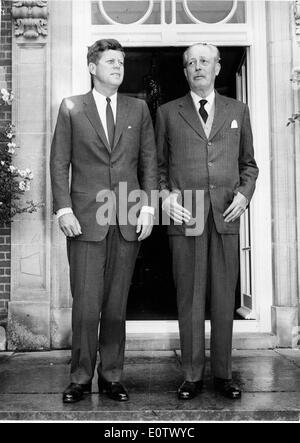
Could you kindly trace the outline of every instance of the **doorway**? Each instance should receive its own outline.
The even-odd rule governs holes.
[[[260,170],[259,181],[254,197],[251,202],[251,216],[248,224],[251,235],[251,254],[245,251],[251,266],[251,277],[248,281],[254,305],[251,318],[256,318],[252,321],[234,320],[234,333],[240,334],[259,333],[269,333],[271,329],[271,309],[273,297],[272,270],[272,227],[271,206],[269,96],[268,89],[267,19],[265,1],[245,2],[245,12],[242,19],[237,22],[212,20],[206,24],[193,22],[181,23],[174,7],[184,2],[166,1],[162,0],[153,4],[161,5],[161,11],[155,24],[143,23],[122,24],[122,14],[118,24],[94,24],[90,1],[78,0],[68,9],[67,22],[57,2],[51,2],[52,34],[61,36],[55,40],[53,56],[56,61],[52,66],[51,89],[53,112],[54,117],[62,97],[86,93],[90,88],[90,78],[86,64],[86,48],[101,38],[116,38],[127,50],[127,76],[132,70],[132,65],[130,51],[143,54],[168,50],[171,55],[177,52],[177,62],[173,64],[173,57],[168,57],[167,68],[173,66],[172,77],[176,69],[181,70],[181,53],[185,47],[200,41],[212,42],[218,46],[222,54],[223,76],[227,71],[231,81],[226,82],[219,78],[217,86],[221,93],[227,93],[221,88],[228,87],[233,91],[227,94],[235,96],[234,73],[236,66],[231,58],[240,48],[244,53],[247,48],[247,64],[246,74],[248,97],[254,140],[255,157]],[[65,255],[65,243],[54,222],[52,232],[54,242],[51,251],[51,339],[53,348],[63,348],[69,346],[72,301],[69,288],[68,266]],[[151,349],[156,345],[156,339],[162,340],[158,344],[168,350],[174,340],[178,340],[178,322],[174,320],[134,321],[127,321],[126,328],[129,340],[133,340],[133,346],[141,346]],[[131,318],[137,318],[132,310],[134,302],[139,308],[140,318],[157,318],[149,306],[154,300],[159,311],[159,318],[177,318],[177,312],[167,317],[170,307],[162,308],[162,298],[156,297],[153,287],[143,294],[140,289],[135,291],[136,299],[131,291],[129,312]],[[134,281],[144,272],[143,280],[149,287],[156,280],[147,276],[150,268],[137,266]],[[129,91],[141,93],[146,90],[138,84],[139,75],[135,75],[135,83],[129,85],[126,77],[124,85]],[[164,7],[172,4],[172,21],[164,19]],[[156,256],[151,261],[160,260],[161,245],[156,243],[153,236],[153,249],[156,244]],[[144,63],[134,62],[134,69],[137,73],[147,63],[145,58]],[[167,287],[162,293],[164,302],[172,291]],[[167,264],[163,263],[161,274],[165,281]],[[243,300],[239,293],[239,300],[248,308],[248,298]],[[210,321],[205,324],[206,333],[210,333]],[[246,281],[247,276],[242,272],[241,283]],[[181,76],[183,86],[187,87],[184,78]],[[61,40],[67,43],[61,48]],[[175,295],[171,297],[175,307]],[[151,66],[148,61],[147,75]],[[179,95],[179,86],[174,92]],[[135,340],[143,340],[140,345]],[[240,80],[241,91],[244,85]],[[63,47],[65,56],[61,57]],[[145,241],[143,248],[148,247]],[[217,3],[212,1],[212,7]],[[241,287],[242,294],[245,288]]]
[[[173,282],[171,264],[171,258],[165,226],[155,226],[150,238],[142,242],[141,248],[137,261],[128,299],[127,320],[177,320],[176,294]],[[169,101],[185,95],[189,89],[183,72],[182,59],[184,48],[180,47],[132,47],[126,49],[125,68],[125,74],[123,83],[119,90],[122,93],[146,100],[148,104],[154,124],[157,107]],[[237,85],[236,76],[246,57],[246,47],[220,47],[222,69],[216,80],[216,88],[219,93],[237,99]],[[236,289],[235,319],[244,319],[236,312],[241,306],[241,283],[239,278]],[[206,319],[209,319],[209,303],[207,303]]]

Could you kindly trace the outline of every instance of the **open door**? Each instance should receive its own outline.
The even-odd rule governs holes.
[[[251,246],[250,223],[250,212],[251,210],[250,205],[241,217],[240,232],[240,281],[241,301],[241,305],[236,312],[242,317],[246,319],[256,319],[252,294],[251,277]],[[246,52],[236,74],[236,93],[237,99],[246,103],[247,103],[247,55]]]

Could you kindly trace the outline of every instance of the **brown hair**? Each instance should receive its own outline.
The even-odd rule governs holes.
[[[122,46],[117,40],[113,39],[100,39],[102,40],[97,40],[93,45],[88,48],[87,59],[87,64],[92,63],[93,63],[97,64],[103,52],[109,50],[116,50],[122,52],[125,58],[125,53],[123,48]]]

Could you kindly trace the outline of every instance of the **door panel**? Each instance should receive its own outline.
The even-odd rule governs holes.
[[[250,205],[241,217],[240,232],[240,306],[237,310],[237,313],[242,317],[246,319],[255,319],[256,317],[253,308],[253,303],[251,281],[251,246],[250,223]],[[236,74],[236,81],[237,99],[246,103],[247,103],[247,58],[245,54],[239,67]]]

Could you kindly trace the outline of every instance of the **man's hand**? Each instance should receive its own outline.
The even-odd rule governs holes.
[[[177,202],[178,193],[171,193],[164,201],[162,205],[162,209],[166,212],[168,216],[176,222],[180,224],[184,223],[183,222],[187,223],[189,222],[191,217],[191,213]]]
[[[81,227],[78,220],[77,219],[73,213],[66,213],[68,214],[61,215],[58,219],[59,226],[63,233],[68,237],[74,237],[79,235],[82,234]]]
[[[136,233],[139,234],[138,241],[141,241],[147,238],[151,234],[154,222],[154,215],[148,212],[141,212],[137,220],[137,224]]]
[[[239,191],[235,196],[232,202],[225,212],[223,213],[223,217],[225,217],[224,221],[227,222],[232,222],[234,221],[241,216],[246,209],[248,203],[248,199],[242,194]]]

